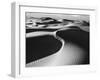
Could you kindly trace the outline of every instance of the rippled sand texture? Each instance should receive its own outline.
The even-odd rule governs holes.
[[[74,65],[89,64],[89,32],[83,30],[78,27],[73,26],[73,27],[68,28],[54,31],[40,31],[29,33],[26,35],[26,67],[43,66],[53,66],[70,65]]]

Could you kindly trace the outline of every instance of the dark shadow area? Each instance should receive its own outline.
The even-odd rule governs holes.
[[[60,49],[62,46],[62,45],[61,41],[57,40],[55,37],[47,35],[43,35],[45,36],[40,36],[36,37],[26,38],[26,63],[28,63],[39,59],[50,55],[55,53],[60,50]]]
[[[59,29],[50,29],[44,28],[46,29],[41,28],[43,29],[26,29],[26,33],[29,33],[39,31],[47,31],[52,32],[57,30]]]

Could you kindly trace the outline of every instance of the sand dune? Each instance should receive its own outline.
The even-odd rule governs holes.
[[[64,65],[85,64],[89,64],[89,32],[87,31],[85,31],[76,26],[77,27],[73,26],[71,27],[53,31],[40,31],[29,33],[26,35],[26,53],[27,51],[26,56],[26,67],[41,66],[49,66]]]

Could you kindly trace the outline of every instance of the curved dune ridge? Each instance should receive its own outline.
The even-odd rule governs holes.
[[[65,28],[53,31],[39,31],[28,33],[26,35],[26,67],[43,66],[51,66],[66,65],[70,65],[85,64],[89,64],[89,32],[83,30],[76,26],[70,26],[69,28]]]

